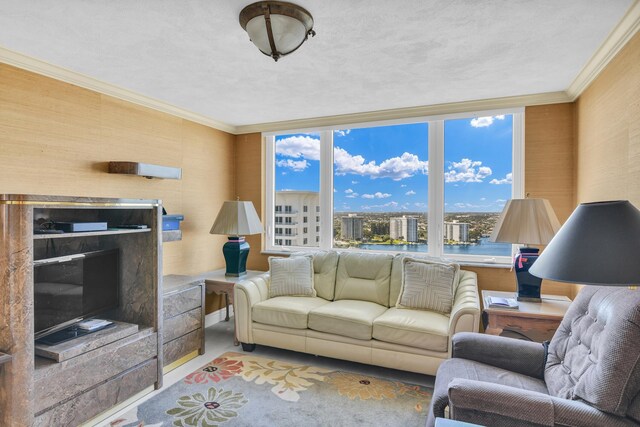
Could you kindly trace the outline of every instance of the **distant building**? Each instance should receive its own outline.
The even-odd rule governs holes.
[[[320,222],[319,193],[307,191],[277,191],[275,195],[275,207],[274,244],[284,246],[308,246],[315,247],[319,246]]]
[[[456,220],[444,223],[444,240],[448,241],[463,242],[469,242],[469,223],[461,223]]]
[[[372,221],[374,222],[370,222],[371,232],[372,235],[376,235],[380,236],[389,235],[390,233],[390,225],[388,222],[378,221]]]
[[[403,216],[401,217],[394,217],[390,218],[389,227],[389,234],[392,239],[401,239],[410,242],[418,242],[418,217],[411,217]]]
[[[343,216],[341,219],[341,240],[361,240],[363,236],[363,218],[358,216],[355,214],[350,214],[347,216]]]

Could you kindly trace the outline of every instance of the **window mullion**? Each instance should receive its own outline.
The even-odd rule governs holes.
[[[442,230],[444,218],[444,122],[441,120],[429,122],[429,166],[428,189],[428,238],[429,256],[441,257],[443,253],[443,230]]]
[[[274,236],[275,210],[274,206],[275,198],[275,135],[264,137],[264,142],[266,145],[266,159],[267,157],[266,167],[265,188],[267,189],[266,193],[265,210],[266,208],[265,235],[266,244],[262,245],[267,249],[272,249],[274,245]]]
[[[320,249],[329,250],[332,248],[333,234],[333,130],[325,130],[320,132],[320,233]]]

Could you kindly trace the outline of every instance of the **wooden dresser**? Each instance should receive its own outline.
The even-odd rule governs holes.
[[[163,276],[163,335],[164,373],[168,372],[185,363],[189,360],[204,353],[205,349],[204,332],[204,320],[205,312],[204,301],[205,289],[204,280],[196,277],[180,275]]]

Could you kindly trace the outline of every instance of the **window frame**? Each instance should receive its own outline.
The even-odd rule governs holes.
[[[524,198],[524,156],[525,150],[524,107],[500,109],[460,112],[455,113],[371,122],[364,122],[309,129],[297,129],[262,133],[262,138],[265,145],[266,164],[265,191],[265,227],[263,249],[268,252],[276,252],[327,250],[333,250],[333,179],[334,175],[333,136],[335,130],[374,127],[428,122],[428,159],[429,163],[428,186],[428,252],[414,254],[416,255],[450,259],[470,264],[487,264],[510,265],[518,245],[512,245],[511,256],[475,255],[444,254],[444,227],[445,168],[444,159],[444,121],[451,120],[500,115],[512,115],[512,187],[511,198]],[[281,135],[300,134],[313,133],[320,135],[320,168],[319,203],[320,229],[318,246],[285,246],[275,245],[274,226],[275,210],[275,137]],[[340,251],[396,253],[405,253],[383,250],[362,250],[355,248],[341,248]]]

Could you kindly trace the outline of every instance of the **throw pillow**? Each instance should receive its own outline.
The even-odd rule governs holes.
[[[269,257],[270,277],[269,294],[269,298],[280,296],[316,296],[316,292],[314,288],[314,282],[313,259],[311,256],[303,256],[299,257],[282,258],[276,257]]]
[[[396,307],[435,311],[445,314],[450,314],[454,298],[454,290],[458,279],[459,265],[454,263],[443,263],[411,258],[404,258],[402,268],[402,286]]]

